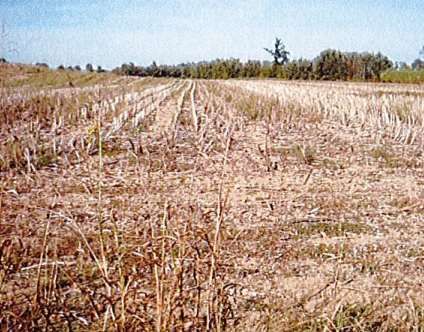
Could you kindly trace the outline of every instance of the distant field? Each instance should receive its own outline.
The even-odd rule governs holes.
[[[23,65],[0,64],[0,87],[4,86],[9,87],[22,87],[43,88],[80,87],[91,86],[97,84],[104,84],[113,82],[115,80],[120,80],[119,76],[108,73],[85,72],[66,70],[53,70],[43,67]]]
[[[424,85],[223,80],[219,81],[123,78],[107,74],[68,73],[71,77],[52,71],[16,73],[16,69],[8,75],[2,70],[0,130],[0,329],[91,330],[167,330],[312,331],[365,331],[410,330],[424,326],[424,233]]]
[[[424,69],[420,69],[422,70],[389,70],[382,74],[382,78],[381,76],[383,82],[396,83],[404,83],[423,84],[424,82]]]

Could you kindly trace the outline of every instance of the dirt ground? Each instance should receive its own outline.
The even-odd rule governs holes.
[[[363,331],[410,330],[424,328],[424,187],[423,152],[424,86],[258,81],[201,81],[151,80],[139,83],[65,93],[49,93],[37,105],[37,90],[17,101],[18,89],[3,92],[2,112],[6,113],[1,126],[2,163],[0,189],[0,329],[139,330],[216,330],[265,331],[298,330]],[[8,104],[6,96],[16,96]]]

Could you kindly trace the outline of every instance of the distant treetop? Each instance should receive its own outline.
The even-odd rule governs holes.
[[[269,48],[264,48],[265,52],[266,51],[273,56],[275,65],[282,65],[287,64],[289,60],[288,56],[290,53],[285,48],[285,46],[279,38],[276,38],[274,46],[274,50],[268,49]]]

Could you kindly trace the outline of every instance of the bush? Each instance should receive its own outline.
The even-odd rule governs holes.
[[[38,63],[38,61],[35,65],[35,66],[45,68],[49,68],[49,65],[46,63]]]

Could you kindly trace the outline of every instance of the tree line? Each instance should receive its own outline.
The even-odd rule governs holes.
[[[219,59],[207,62],[205,61],[194,63],[186,63],[174,66],[153,64],[147,67],[137,66],[132,63],[126,64],[114,69],[113,72],[120,75],[137,76],[169,77],[182,78],[211,79],[246,78],[274,78],[294,80],[379,80],[381,74],[384,70],[392,68],[393,64],[388,58],[380,54],[374,54],[364,53],[360,54],[354,53],[344,53],[334,50],[326,50],[320,54],[320,56],[313,60],[302,59],[290,61],[283,65],[277,65],[269,61],[264,61],[250,60],[244,63],[237,59]]]
[[[98,65],[96,69],[94,67],[92,64],[88,63],[85,68],[85,71],[88,72],[93,72],[102,73],[107,71],[101,67],[103,66]],[[64,65],[60,65],[56,68],[59,70],[82,71],[80,70],[82,70],[80,66],[78,65],[72,67],[72,66],[65,67]],[[35,64],[42,67],[49,67],[44,63],[42,64]]]
[[[125,63],[112,71],[119,75],[135,76],[172,77],[179,78],[208,79],[253,78],[275,78],[293,80],[325,80],[358,81],[380,81],[383,73],[389,70],[400,70],[410,69],[417,70],[424,69],[424,60],[418,58],[410,66],[403,63],[394,63],[386,56],[380,53],[359,52],[344,52],[332,49],[323,50],[318,56],[311,60],[301,58],[292,60],[289,59],[290,52],[286,50],[285,45],[277,37],[273,49],[264,48],[272,57],[274,61],[263,61],[251,60],[244,62],[234,58],[226,59],[219,59],[194,63],[185,63],[177,65],[158,65],[154,62],[146,67],[138,66],[133,63]],[[424,58],[424,47],[420,53]]]
[[[235,58],[186,63],[175,65],[159,65],[155,62],[148,66],[138,66],[131,62],[123,64],[111,71],[116,74],[129,76],[186,78],[199,79],[274,78],[292,80],[329,80],[352,81],[416,81],[421,81],[422,73],[424,69],[424,45],[420,52],[420,56],[409,65],[403,62],[393,62],[386,56],[380,53],[359,52],[344,52],[333,49],[324,50],[318,56],[311,60],[302,58],[290,60],[290,53],[280,39],[276,38],[273,49],[263,48],[272,57],[273,61],[265,61],[251,60],[243,62]],[[84,69],[88,72],[94,72],[101,73],[106,71],[100,66],[95,67],[91,64],[87,64]],[[66,67],[61,65],[56,69],[79,71],[83,70],[79,65]],[[35,64],[41,67],[49,67],[44,63]],[[0,60],[6,63],[6,58]]]
[[[301,59],[288,61],[284,64],[278,64],[268,61],[250,60],[244,63],[237,59],[219,59],[207,62],[187,63],[176,65],[158,65],[154,62],[148,67],[137,66],[133,63],[125,64],[113,70],[114,73],[122,75],[135,76],[170,77],[181,78],[208,79],[253,78],[274,78],[294,80],[373,80],[378,81],[382,72],[393,67],[393,63],[385,56],[379,53],[375,54],[367,53],[345,53],[335,50],[326,50],[313,60]]]

